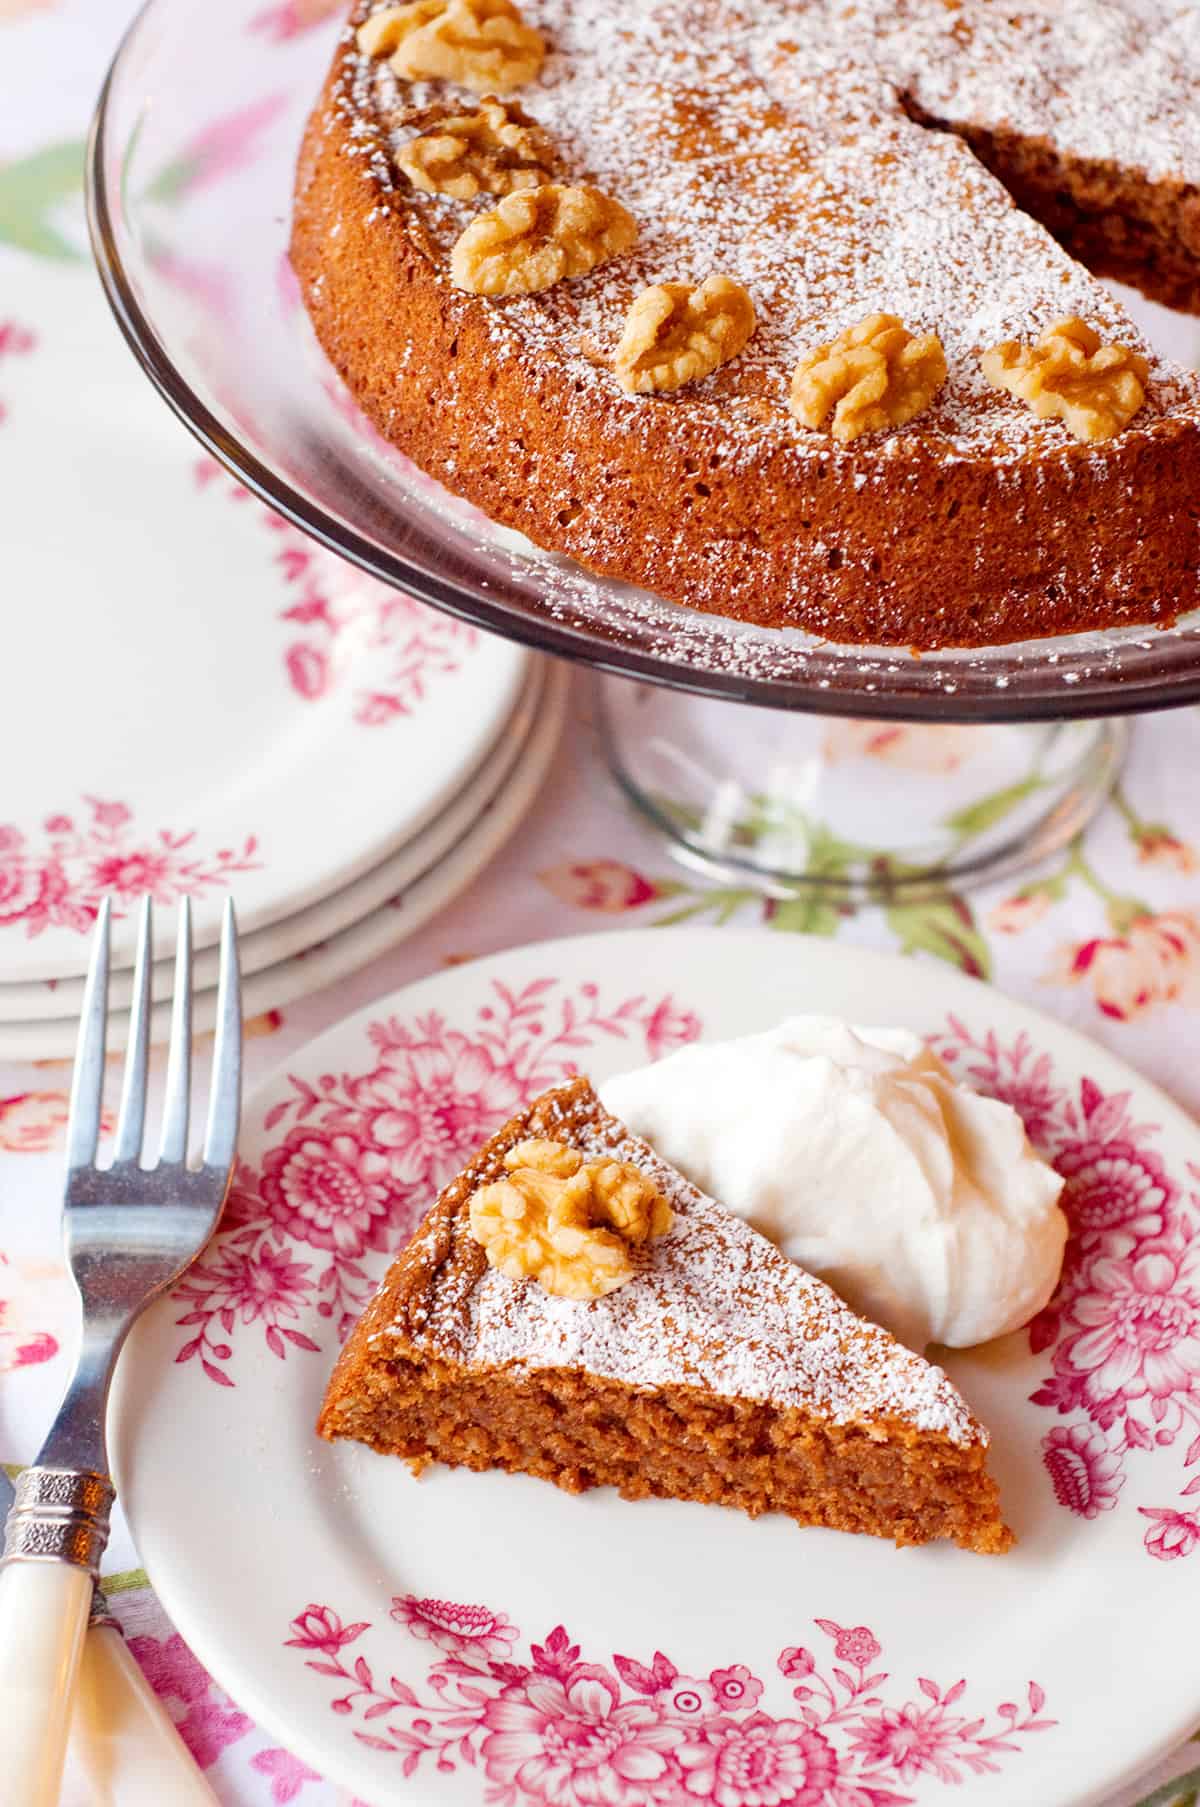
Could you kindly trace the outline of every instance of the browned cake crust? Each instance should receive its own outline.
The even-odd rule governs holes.
[[[901,117],[879,166],[848,176],[845,209],[896,217],[907,202],[895,168],[909,158],[940,209],[961,208],[961,250],[938,270],[956,233],[935,218],[928,260],[939,281],[939,305],[913,328],[941,332],[952,364],[944,398],[910,426],[846,445],[797,428],[785,409],[788,359],[825,338],[828,311],[811,313],[799,342],[759,367],[756,351],[673,396],[625,397],[608,367],[624,306],[657,266],[627,259],[543,295],[497,302],[457,292],[447,278],[448,247],[476,206],[413,193],[396,174],[386,127],[365,86],[363,61],[347,37],[308,128],[299,165],[291,255],[319,341],[376,429],[427,471],[500,522],[594,569],[699,609],[768,626],[796,626],[833,640],[933,647],[993,643],[1128,623],[1169,622],[1198,603],[1200,434],[1195,384],[1155,366],[1147,406],[1122,434],[1101,444],[1077,445],[1056,422],[1032,422],[1009,396],[963,396],[967,359],[948,342],[990,293],[1009,293],[1018,270],[1033,286],[1012,317],[1013,331],[1032,339],[1070,304],[1128,344],[1141,340],[1118,306],[1055,267],[1056,249],[1038,233],[991,271],[986,251],[1012,234],[1004,195],[961,149],[942,158],[920,142],[943,137]],[[1024,203],[1086,261],[1183,305],[1197,305],[1196,188],[1087,162],[1033,140],[954,122]],[[604,182],[637,212],[646,210],[631,165],[657,134],[661,155],[708,168],[728,155],[725,189],[767,181],[728,152],[728,98],[699,67],[667,122],[630,120],[630,176]],[[743,144],[795,127],[795,167],[814,154],[802,98],[791,121],[787,86],[781,103],[747,100]],[[827,198],[812,218],[797,200],[795,230],[807,274],[836,217]],[[572,314],[604,281],[604,343],[594,344]],[[833,245],[826,274],[834,306],[859,251]],[[561,38],[567,0],[546,0],[525,10]],[[890,303],[877,282],[854,299],[858,318]],[[797,35],[819,45],[822,27],[797,0]],[[535,83],[519,96],[536,117],[546,92]],[[758,282],[759,346],[773,321]],[[641,221],[657,241],[674,222]],[[810,307],[827,310],[817,281]],[[586,133],[566,156],[586,156]]]
[[[318,1423],[321,1436],[348,1437],[408,1459],[417,1471],[431,1460],[478,1470],[498,1468],[540,1476],[571,1492],[612,1484],[629,1500],[657,1495],[739,1507],[753,1516],[777,1509],[804,1523],[878,1535],[908,1545],[946,1537],[969,1549],[994,1553],[1011,1545],[985,1461],[987,1436],[945,1378],[873,1326],[862,1324],[820,1283],[800,1275],[756,1233],[713,1206],[605,1113],[586,1079],[545,1095],[493,1137],[439,1199],[358,1324],[337,1362]],[[861,1420],[838,1422],[827,1412],[797,1404],[794,1377],[780,1376],[786,1402],[720,1393],[700,1384],[636,1385],[578,1364],[553,1366],[527,1360],[496,1364],[469,1355],[472,1295],[492,1273],[467,1228],[467,1200],[476,1187],[502,1174],[504,1151],[528,1136],[547,1136],[588,1148],[633,1152],[668,1192],[677,1212],[714,1213],[743,1251],[753,1243],[766,1292],[785,1269],[792,1284],[807,1291],[812,1318],[804,1334],[831,1333],[834,1366],[877,1353],[876,1400],[865,1404]],[[921,1428],[908,1408],[880,1409],[879,1399],[906,1400],[914,1386],[946,1428]],[[503,1281],[519,1314],[528,1282]],[[570,1307],[586,1314],[604,1301]],[[673,1334],[664,1317],[658,1335]]]

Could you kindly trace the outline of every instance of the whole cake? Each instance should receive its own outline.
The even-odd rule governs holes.
[[[1115,275],[1176,306],[1200,311],[1200,10],[1188,0],[758,0],[744,6],[694,0],[418,0],[380,7],[363,0],[343,37],[300,155],[291,254],[319,340],[376,428],[433,476],[539,544],[694,608],[846,641],[932,646],[997,642],[1123,623],[1169,622],[1200,601],[1200,379],[1157,358],[1095,273]]]
[[[979,1552],[1000,1552],[1012,1543],[986,1463],[987,1433],[943,1372],[862,1319],[747,1224],[702,1193],[603,1108],[586,1078],[546,1093],[495,1135],[437,1201],[352,1333],[331,1379],[317,1428],[406,1458],[418,1469],[429,1461],[528,1472],[574,1492],[609,1483],[629,1498],[660,1496],[786,1513],[802,1524],[869,1533],[911,1545],[945,1537]]]

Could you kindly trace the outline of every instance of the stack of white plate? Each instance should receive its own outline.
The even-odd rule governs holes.
[[[225,617],[231,592],[216,585],[206,611],[146,612],[135,638],[136,670],[122,683],[111,623],[85,613],[70,622],[70,656],[56,660],[53,642],[64,630],[47,610],[22,627],[24,660],[0,667],[0,747],[10,778],[0,832],[0,1058],[51,1058],[73,1048],[95,909],[105,893],[116,903],[111,1002],[124,1010],[130,1001],[137,898],[146,891],[167,907],[189,894],[194,912],[198,1020],[205,1027],[214,1003],[220,911],[227,892],[238,904],[246,1014],[278,1007],[364,963],[421,925],[472,879],[517,824],[545,775],[564,720],[566,673],[350,578],[375,597],[380,615],[347,639],[325,686],[297,687],[279,656],[277,624],[267,610],[245,610],[236,626]],[[158,911],[155,983],[161,1032],[169,1004],[174,910]],[[28,673],[54,671],[53,708]],[[390,681],[402,706],[381,700]]]
[[[185,683],[146,682],[113,708],[104,682],[102,644],[63,667],[57,697],[97,738],[36,734],[37,695],[9,665],[0,676],[0,738],[13,784],[0,831],[0,1058],[45,1058],[73,1048],[94,910],[105,893],[116,902],[111,1001],[123,1011],[131,996],[136,900],[145,891],[167,907],[189,894],[195,915],[197,1018],[206,1027],[215,996],[220,911],[227,891],[238,903],[246,1014],[282,1006],[354,969],[416,929],[471,881],[520,820],[546,773],[564,721],[566,678],[562,669],[427,617],[423,629],[457,652],[409,712],[369,728],[352,701],[379,655],[367,639],[352,649],[328,694],[303,698],[267,683],[270,667],[250,657],[257,636],[242,628],[216,735],[206,728],[221,637],[210,615],[191,620]],[[173,909],[158,911],[155,984],[161,1033],[170,997]],[[152,649],[142,642],[143,674],[153,672]],[[15,749],[38,749],[21,768]],[[178,655],[178,633],[161,651]]]

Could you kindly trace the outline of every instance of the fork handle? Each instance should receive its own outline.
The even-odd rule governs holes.
[[[76,1681],[92,1595],[92,1578],[86,1570],[60,1561],[7,1562],[0,1571],[0,1697],[5,1707],[0,1722],[0,1774],[4,1779],[5,1797],[26,1807],[55,1807],[58,1799]]]
[[[122,1807],[218,1807],[217,1799],[127,1645],[119,1627],[95,1621],[84,1642],[76,1709],[71,1731],[73,1759],[81,1764],[100,1798],[122,1803]]]
[[[56,1807],[84,1636],[91,1607],[95,1574],[108,1537],[113,1488],[105,1476],[92,1472],[36,1465],[21,1473],[7,1524],[3,1563],[0,1567],[0,1696],[5,1708],[0,1720],[0,1771],[7,1797],[25,1807]]]

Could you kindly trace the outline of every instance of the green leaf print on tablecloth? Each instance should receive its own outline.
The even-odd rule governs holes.
[[[987,978],[991,971],[991,956],[986,942],[976,925],[973,911],[964,898],[950,890],[918,902],[897,904],[885,909],[886,922],[897,938],[900,951],[907,954],[925,952],[956,966],[970,976]]]
[[[1200,1769],[1194,1769],[1164,1785],[1138,1803],[1136,1807],[1197,1807],[1200,1802]]]
[[[70,140],[50,145],[0,167],[0,242],[41,257],[68,262],[84,262],[84,251],[61,232],[51,218],[58,208],[81,192],[83,183],[85,144],[83,140]]]

